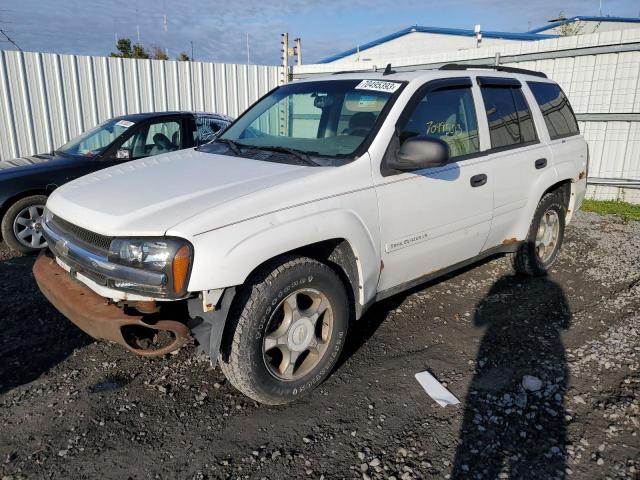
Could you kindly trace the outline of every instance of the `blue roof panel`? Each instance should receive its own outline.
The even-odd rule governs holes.
[[[476,33],[472,30],[451,28],[420,26],[416,25],[404,29],[394,33],[377,39],[359,46],[359,51],[365,50],[414,32],[441,34],[474,37]],[[513,40],[526,41],[532,41],[553,38],[557,38],[559,35],[544,35],[534,34],[530,32],[521,33],[490,31],[481,31],[483,38],[492,38]],[[330,63],[358,52],[358,48],[353,48],[324,59],[316,63]]]

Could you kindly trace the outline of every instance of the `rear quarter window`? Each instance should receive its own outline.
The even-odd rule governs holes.
[[[528,85],[532,92],[540,108],[551,139],[556,139],[579,134],[578,124],[574,113],[566,96],[558,85],[550,83],[536,82],[528,82]]]

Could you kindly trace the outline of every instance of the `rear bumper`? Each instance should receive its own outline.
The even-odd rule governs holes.
[[[64,315],[83,331],[94,338],[116,342],[134,353],[145,356],[160,356],[177,349],[191,341],[189,328],[183,323],[173,320],[153,320],[143,315],[128,315],[121,309],[74,279],[50,257],[43,252],[37,259],[33,268],[33,274],[40,289],[46,298]],[[173,338],[169,344],[156,348],[145,348],[140,342],[151,338],[161,331],[169,332]]]

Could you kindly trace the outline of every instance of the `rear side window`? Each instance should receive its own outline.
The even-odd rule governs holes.
[[[479,152],[479,143],[477,122],[471,88],[452,88],[429,92],[420,100],[404,125],[400,129],[400,141],[403,142],[407,139],[416,136],[435,137],[448,143],[450,155],[453,158]]]
[[[193,133],[194,137],[194,145],[201,145],[209,142],[215,139],[218,133],[228,125],[227,123],[211,117],[200,115],[195,115],[195,129]]]
[[[541,110],[551,139],[556,139],[579,134],[579,128],[575,116],[567,98],[558,85],[549,83],[535,82],[527,82]]]
[[[483,86],[481,89],[489,125],[491,144],[491,148],[514,147],[537,140],[535,129],[530,110],[520,88],[501,86]]]

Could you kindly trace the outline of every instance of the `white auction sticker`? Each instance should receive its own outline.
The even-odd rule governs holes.
[[[125,120],[121,120],[117,122],[116,125],[124,127],[124,128],[128,128],[134,125],[134,122],[129,121]]]
[[[354,89],[366,90],[370,90],[391,93],[395,92],[401,85],[401,83],[388,81],[370,80],[362,80]]]

